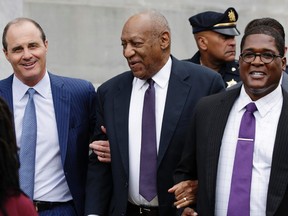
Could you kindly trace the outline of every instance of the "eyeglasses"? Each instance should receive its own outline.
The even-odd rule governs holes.
[[[282,56],[273,54],[271,53],[259,53],[248,52],[244,53],[241,53],[240,56],[243,60],[243,61],[247,63],[251,63],[255,60],[256,56],[259,56],[261,61],[266,64],[272,63],[271,62],[275,59],[273,58],[278,57],[282,58]]]

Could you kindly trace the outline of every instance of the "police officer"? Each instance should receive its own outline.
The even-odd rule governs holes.
[[[235,36],[241,35],[239,31],[236,27],[236,22],[238,18],[238,14],[234,8],[230,7],[224,13],[220,13],[212,11],[208,11],[197,14],[189,18],[189,21],[192,27],[195,40],[199,49],[197,53],[190,59],[185,59],[186,61],[190,61],[194,63],[203,65],[208,67],[220,73],[221,74],[226,85],[227,88],[235,84],[240,80],[237,61],[235,61],[236,47],[236,43]]]

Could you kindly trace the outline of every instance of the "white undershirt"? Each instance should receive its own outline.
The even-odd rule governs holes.
[[[131,96],[129,115],[129,201],[135,204],[140,205],[158,206],[158,197],[154,198],[150,203],[142,197],[139,193],[139,181],[141,141],[142,115],[143,104],[144,96],[145,92],[149,85],[145,80],[134,78]],[[163,116],[166,99],[168,84],[170,76],[172,63],[171,58],[169,59],[162,69],[151,78],[154,80],[155,93],[156,127],[157,146],[157,150],[159,149],[159,145],[162,123]]]
[[[274,145],[276,135],[276,131],[283,103],[283,97],[280,84],[274,91],[255,102],[257,109],[254,113],[256,121],[256,127],[254,148],[252,177],[250,207],[250,216],[265,216],[267,195]],[[242,85],[240,96],[235,102],[231,110],[226,126],[222,141],[218,165],[217,181],[216,186],[216,193],[215,216],[226,216],[230,191],[232,173],[239,129],[242,116],[248,103],[252,102],[250,98],[246,93]]]
[[[47,71],[43,78],[37,85],[33,87],[36,91],[34,97],[34,101],[36,110],[37,128],[36,160],[35,164],[35,175],[34,196],[34,200],[47,201],[59,201],[64,202],[72,199],[65,177],[62,165],[58,138],[58,134],[54,108],[53,103],[50,81]],[[21,82],[16,76],[14,76],[12,86],[14,115],[17,144],[21,149],[20,140],[22,132],[22,123],[25,109],[28,99],[28,94],[25,94],[29,87]]]

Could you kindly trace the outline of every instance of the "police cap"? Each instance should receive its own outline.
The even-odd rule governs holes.
[[[224,13],[220,13],[212,11],[208,11],[197,14],[189,18],[189,21],[191,25],[193,30],[193,34],[203,31],[211,30],[225,35],[236,36],[240,35],[239,31],[236,27],[236,22],[238,18],[238,15],[236,11],[233,7],[229,7]]]

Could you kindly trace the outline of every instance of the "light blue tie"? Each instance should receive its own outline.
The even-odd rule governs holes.
[[[24,115],[23,120],[22,134],[20,144],[20,168],[19,172],[20,186],[23,191],[32,199],[34,194],[34,185],[35,163],[36,140],[37,138],[37,125],[35,107],[33,96],[36,92],[34,88],[29,88],[27,92],[29,94],[29,98],[26,106]]]

